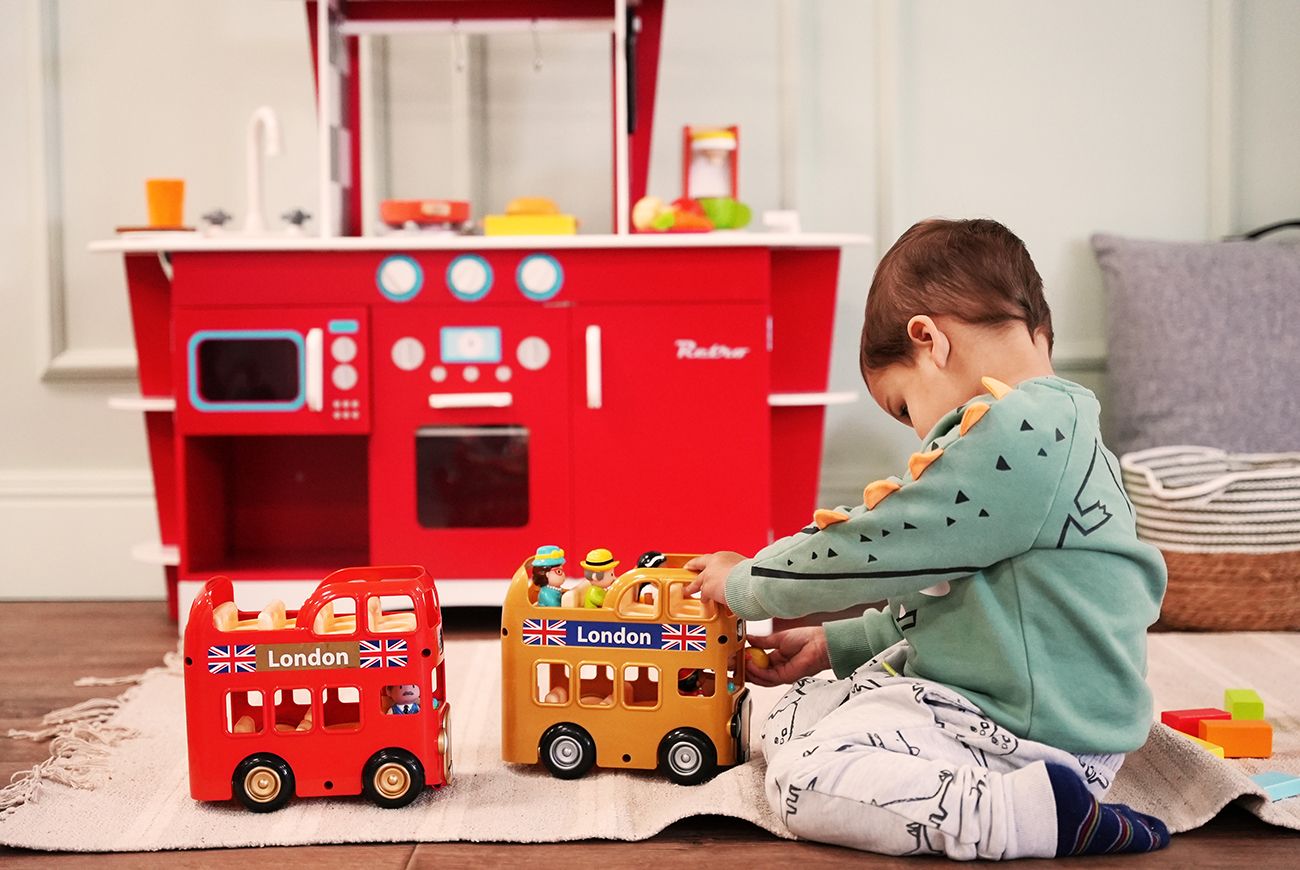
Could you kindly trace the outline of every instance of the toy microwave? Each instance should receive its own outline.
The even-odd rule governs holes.
[[[175,370],[185,373],[183,388],[178,391],[178,420],[185,430],[194,433],[300,434],[305,433],[339,434],[367,432],[370,414],[366,310],[314,308],[294,309],[188,309],[177,312],[175,352],[179,357]]]

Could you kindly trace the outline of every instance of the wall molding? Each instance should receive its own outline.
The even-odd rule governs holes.
[[[45,298],[41,365],[41,380],[74,382],[134,379],[136,375],[136,355],[133,347],[72,347],[69,336],[69,305],[64,264],[63,184],[58,0],[29,0],[30,80],[35,86],[28,127],[30,132],[29,151],[38,169],[33,174],[33,224],[45,230],[36,234],[34,276]]]
[[[85,470],[39,469],[12,469],[0,469],[0,505],[16,503],[65,499],[86,500],[121,500],[144,501],[152,508],[154,492],[151,473],[146,469],[89,469]]]

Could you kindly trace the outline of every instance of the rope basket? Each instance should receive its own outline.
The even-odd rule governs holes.
[[[1210,448],[1174,445],[1127,454],[1120,460],[1124,485],[1134,504],[1139,537],[1163,550],[1170,578],[1159,621],[1167,628],[1217,630],[1300,630],[1300,454],[1233,454]]]

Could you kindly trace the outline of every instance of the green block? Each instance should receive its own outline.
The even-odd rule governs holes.
[[[1261,720],[1265,718],[1263,701],[1253,689],[1226,689],[1224,693],[1224,709],[1228,710],[1233,720]]]

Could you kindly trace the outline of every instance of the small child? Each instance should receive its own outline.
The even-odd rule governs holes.
[[[793,617],[887,599],[887,607],[817,627],[788,629],[750,642],[772,650],[770,668],[749,670],[755,684],[795,683],[770,714],[764,736],[768,799],[793,832],[802,837],[893,855],[942,853],[956,859],[994,859],[1155,850],[1169,843],[1165,824],[1122,805],[1100,803],[1127,753],[1144,744],[1152,719],[1152,698],[1145,681],[1147,628],[1157,618],[1167,576],[1159,551],[1137,540],[1132,508],[1120,484],[1117,463],[1100,439],[1098,402],[1089,390],[1054,375],[1050,360],[1053,332],[1040,276],[1019,237],[992,220],[928,220],[911,227],[881,260],[868,295],[859,364],[874,401],[923,439],[905,474],[868,484],[861,505],[815,512],[813,524],[747,558],[735,553],[713,553],[686,566],[701,573],[693,586],[748,620]],[[811,678],[830,667],[839,680]]]

